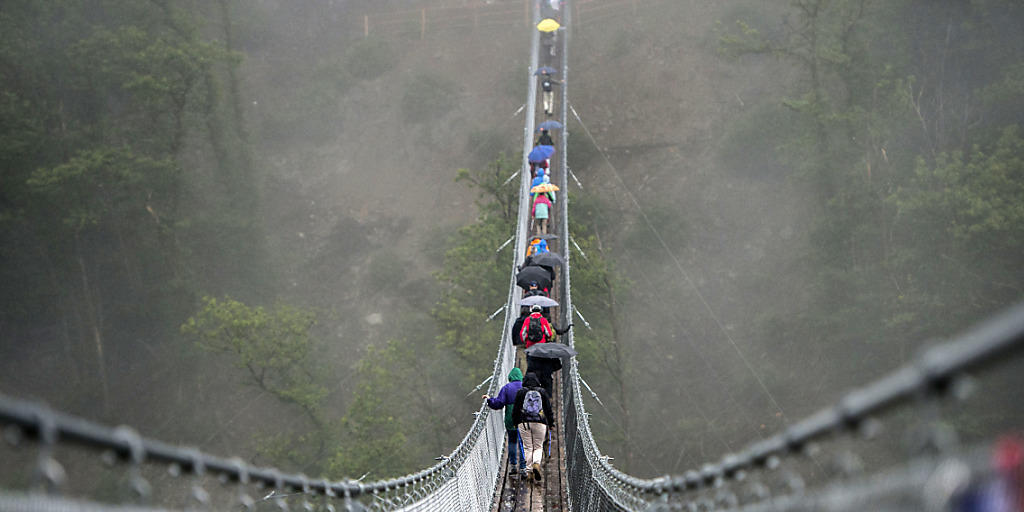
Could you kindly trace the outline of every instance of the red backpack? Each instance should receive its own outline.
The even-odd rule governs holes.
[[[524,322],[520,336],[527,346],[531,346],[536,343],[543,343],[547,341],[546,339],[548,332],[544,325],[545,321],[541,313],[532,313]]]

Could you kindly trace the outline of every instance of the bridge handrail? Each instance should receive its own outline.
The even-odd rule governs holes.
[[[1024,302],[1011,307],[968,330],[951,341],[930,347],[913,361],[866,385],[849,392],[834,405],[820,410],[772,437],[749,445],[738,453],[724,455],[720,461],[707,464],[679,475],[647,479],[638,478],[615,469],[593,445],[594,463],[620,486],[630,490],[637,495],[657,495],[711,488],[721,479],[735,478],[745,470],[766,467],[772,458],[800,452],[808,444],[837,432],[854,431],[865,421],[879,413],[907,402],[945,395],[951,388],[951,382],[965,372],[1000,362],[1001,357],[1024,348]],[[578,403],[581,421],[586,422],[586,413]],[[582,396],[574,378],[574,395]]]

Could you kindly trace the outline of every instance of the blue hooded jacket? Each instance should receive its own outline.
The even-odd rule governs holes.
[[[505,426],[506,430],[515,430],[516,428],[512,421],[512,407],[514,403],[516,395],[522,386],[523,374],[519,368],[515,367],[508,373],[508,378],[509,382],[503,386],[496,397],[488,398],[487,403],[488,407],[495,410],[505,407]]]

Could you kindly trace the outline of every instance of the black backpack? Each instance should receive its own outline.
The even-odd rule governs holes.
[[[541,342],[544,338],[544,334],[540,318],[531,316],[529,322],[526,333],[526,339],[532,343]]]

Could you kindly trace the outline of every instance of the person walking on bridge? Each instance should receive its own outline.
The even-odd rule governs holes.
[[[542,314],[543,308],[537,304],[531,307],[531,315],[525,319],[519,334],[520,339],[524,342],[526,349],[536,343],[543,343],[554,336],[555,332],[549,322]]]
[[[526,462],[532,473],[533,479],[538,482],[542,480],[541,467],[543,455],[543,447],[548,429],[553,425],[553,416],[549,394],[541,387],[537,376],[532,373],[526,373],[521,389],[517,392],[514,404],[512,416],[513,422],[518,428],[523,444]]]
[[[518,392],[522,387],[523,374],[519,368],[513,367],[508,375],[509,382],[502,387],[497,396],[491,397],[485,393],[482,397],[490,409],[498,410],[504,407],[504,421],[508,442],[508,466],[510,474],[525,472],[527,466],[520,440],[519,432],[512,419],[513,407]]]
[[[549,198],[546,194],[537,194],[534,199],[534,203],[532,209],[532,214],[537,226],[537,229],[540,234],[547,234],[548,226],[548,221],[552,204]]]
[[[546,115],[551,117],[553,114],[553,86],[562,82],[553,78],[550,73],[544,72],[540,74],[540,79],[542,91],[543,108]]]
[[[541,128],[540,132],[540,136],[538,138],[537,145],[546,145],[553,146],[554,142],[549,132],[546,128]]]

